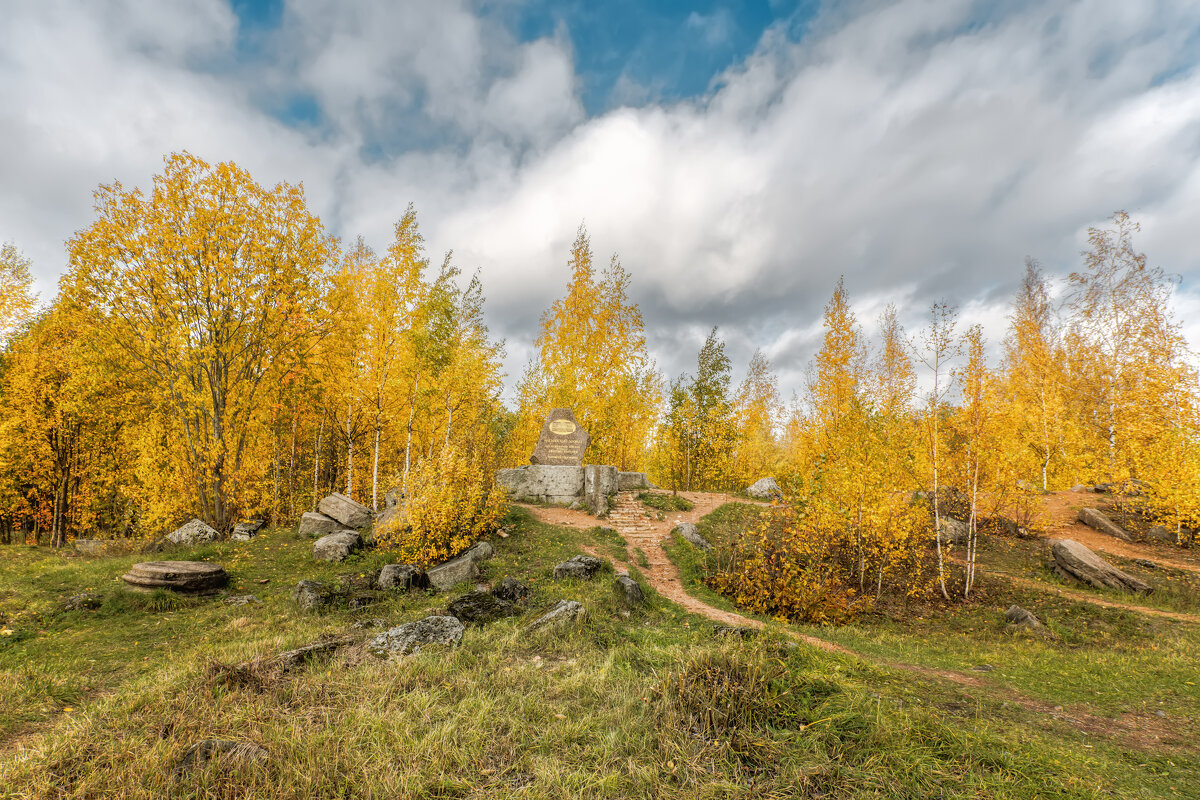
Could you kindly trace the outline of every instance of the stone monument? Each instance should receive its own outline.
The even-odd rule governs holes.
[[[649,486],[642,473],[619,473],[614,466],[583,465],[583,456],[590,442],[590,434],[580,426],[570,408],[551,409],[544,424],[529,464],[511,469],[502,469],[497,472],[497,484],[508,492],[514,500],[585,506],[598,516],[608,512],[610,496],[618,491],[620,481],[627,483],[626,489]],[[618,480],[624,476],[628,481]]]
[[[580,427],[571,409],[561,408],[551,410],[547,419],[543,426],[536,446],[530,460],[531,465],[581,467],[583,463],[583,456],[590,441],[590,435]]]

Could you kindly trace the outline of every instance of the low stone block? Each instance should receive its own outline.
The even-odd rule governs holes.
[[[314,542],[313,553],[315,559],[319,560],[340,562],[359,549],[362,543],[361,538],[357,532],[349,530],[341,530],[324,536]]]
[[[306,512],[302,515],[299,527],[300,535],[316,538],[329,534],[338,529],[339,523],[332,518],[317,512]]]
[[[325,515],[334,519],[346,527],[354,530],[358,530],[365,527],[373,522],[374,514],[370,509],[346,496],[339,493],[334,493],[321,500],[318,506],[318,511]]]

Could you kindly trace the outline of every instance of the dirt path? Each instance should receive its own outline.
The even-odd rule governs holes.
[[[1138,543],[1128,543],[1090,528],[1077,520],[1078,510],[1083,507],[1094,507],[1103,510],[1111,506],[1111,501],[1103,495],[1088,493],[1064,491],[1045,496],[1043,507],[1048,519],[1046,539],[1072,539],[1095,551],[1131,559],[1146,559],[1154,561],[1158,565],[1200,574],[1200,562],[1184,551],[1173,552],[1170,557],[1163,558],[1160,548],[1149,547]]]
[[[656,591],[687,610],[724,625],[763,629],[762,621],[714,607],[688,594],[682,585],[678,569],[665,552],[663,544],[670,539],[672,529],[681,522],[696,522],[724,503],[749,501],[722,494],[680,492],[694,507],[688,512],[670,512],[662,522],[646,511],[634,493],[620,493],[608,520],[620,534],[634,555],[640,548],[649,565],[640,569],[641,574]],[[785,627],[782,632],[796,640],[828,652],[851,656],[865,662],[900,670],[927,678],[939,679],[1013,703],[1029,711],[1066,723],[1083,732],[1113,737],[1139,749],[1152,749],[1163,735],[1154,724],[1162,721],[1155,717],[1133,719],[1098,717],[1078,708],[1068,710],[1028,697],[1008,688],[994,685],[974,675],[898,662],[876,661],[848,648]],[[554,507],[541,507],[520,504],[540,520],[550,524],[586,529],[597,525],[597,520],[586,512]],[[1147,609],[1134,608],[1167,616],[1187,616]],[[617,560],[618,567],[628,569],[628,564]],[[598,557],[606,557],[590,548],[585,548]],[[1092,597],[1082,594],[1079,598],[1092,602]],[[1039,584],[1038,588],[1055,589]]]

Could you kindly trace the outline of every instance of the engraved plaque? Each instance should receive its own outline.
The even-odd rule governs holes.
[[[590,441],[590,435],[579,426],[571,409],[553,409],[544,424],[536,447],[530,459],[530,464],[560,466],[582,466],[584,453]]]

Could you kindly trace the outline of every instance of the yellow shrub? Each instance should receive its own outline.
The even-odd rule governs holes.
[[[497,528],[504,510],[505,500],[504,493],[495,486],[493,469],[481,456],[449,446],[438,457],[422,461],[410,475],[410,486],[403,510],[392,522],[375,531],[376,542],[381,547],[393,550],[405,562],[424,567],[444,561],[456,555]]]

